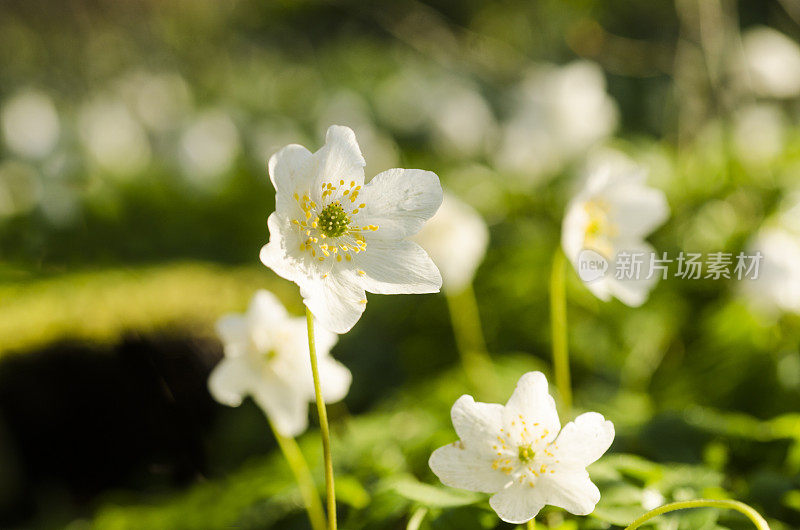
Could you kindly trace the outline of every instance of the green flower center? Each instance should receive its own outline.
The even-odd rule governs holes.
[[[348,227],[350,220],[339,202],[335,201],[327,205],[319,214],[317,227],[326,237],[338,237],[345,233]]]
[[[535,456],[535,452],[531,449],[531,444],[526,444],[528,445],[519,446],[518,451],[518,457],[520,461],[526,463],[532,460]]]

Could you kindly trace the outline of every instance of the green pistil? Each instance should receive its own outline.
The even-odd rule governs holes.
[[[526,463],[530,461],[535,457],[535,453],[532,449],[530,444],[522,446],[519,446],[518,451],[518,457],[520,461]]]
[[[326,237],[336,237],[340,236],[346,232],[350,221],[346,213],[339,202],[337,201],[326,206],[319,215],[318,220],[318,228]]]

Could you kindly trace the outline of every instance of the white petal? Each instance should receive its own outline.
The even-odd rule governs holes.
[[[547,474],[537,481],[536,488],[543,495],[545,504],[560,507],[575,515],[587,515],[593,511],[601,496],[599,490],[591,481],[587,472],[583,469],[568,470],[561,468],[551,475]]]
[[[362,212],[367,224],[374,224],[380,228],[371,234],[373,238],[390,239],[398,239],[415,234],[422,228],[423,224],[435,214],[442,201],[442,189],[436,174],[429,171],[395,168],[383,172],[374,177],[363,189],[359,199],[366,205]]]
[[[492,460],[478,457],[473,453],[463,448],[462,449],[458,442],[439,448],[433,452],[429,460],[429,466],[443,484],[452,487],[486,493],[493,493],[501,490],[510,480],[502,471],[492,469]]]
[[[519,485],[515,483],[491,497],[490,504],[492,508],[503,521],[514,524],[522,524],[534,518],[546,503],[539,501],[538,485],[536,488],[531,488],[526,484]]]
[[[660,278],[657,270],[652,277],[648,278],[650,262],[655,253],[655,249],[647,243],[642,241],[616,242],[617,256],[614,262],[610,263],[605,279],[608,292],[630,307],[640,307],[647,299],[650,292],[655,286]],[[640,255],[642,263],[639,275],[633,274],[631,278],[616,278],[617,262],[619,258],[619,253],[624,251],[631,255]]]
[[[319,357],[318,366],[320,378],[320,383],[324,401],[327,403],[334,403],[342,400],[348,393],[352,380],[352,376],[350,371],[345,366],[327,355]]]
[[[259,253],[261,262],[280,276],[299,285],[301,289],[312,280],[311,270],[302,255],[298,256],[300,241],[292,229],[290,222],[276,213],[272,213],[268,219],[270,238],[268,244],[264,245]]]
[[[259,406],[267,415],[277,430],[286,437],[293,437],[299,435],[308,427],[308,402],[304,391],[298,388],[274,375],[265,372],[252,390],[253,398]]]
[[[254,322],[275,324],[285,320],[288,316],[286,309],[272,292],[260,288],[254,295],[251,301],[248,311],[248,315],[252,317]]]
[[[349,183],[355,181],[356,185],[364,185],[364,170],[365,162],[353,131],[349,127],[334,125],[327,129],[325,145],[313,154],[316,167],[316,174],[311,197],[320,204],[322,204],[321,195],[322,187],[329,183],[336,187],[340,187],[340,181],[344,181],[345,189],[349,188]]]
[[[439,292],[442,284],[442,278],[436,266],[424,250],[414,242],[407,240],[382,240],[369,238],[366,251],[355,255],[355,266],[360,268],[364,274],[357,277],[358,282],[366,291],[378,294],[418,294]]]
[[[505,428],[510,432],[518,434],[526,427],[529,431],[535,429],[533,424],[538,423],[534,436],[543,436],[542,440],[548,442],[556,438],[560,427],[560,423],[554,399],[548,394],[548,384],[545,376],[540,372],[529,372],[520,377],[514,392],[505,406],[503,417]],[[526,425],[521,424],[520,419],[524,420]]]
[[[305,304],[320,323],[327,329],[333,332],[341,334],[348,332],[358,321],[366,306],[365,292],[350,275],[340,272],[331,274],[326,278],[318,280],[300,288]]]
[[[463,443],[469,450],[477,454],[483,451],[492,453],[491,445],[495,443],[502,427],[503,406],[498,404],[490,404],[479,402],[475,402],[471,395],[462,395],[454,404],[451,410],[451,419],[456,432]]]
[[[233,357],[239,356],[246,352],[247,346],[249,339],[249,332],[246,318],[237,314],[230,314],[222,316],[216,323],[216,331],[224,347],[226,356]]]
[[[610,204],[610,212],[611,222],[621,236],[633,238],[643,238],[649,234],[665,222],[669,216],[669,208],[665,194],[660,190],[640,185],[626,185],[614,189],[605,196]]]
[[[594,462],[607,451],[614,439],[615,431],[612,422],[605,420],[601,414],[594,412],[589,412],[579,416],[573,421],[568,423],[561,431],[555,443],[558,459],[562,462],[573,462],[580,466],[585,467]]]
[[[304,147],[296,144],[289,144],[276,153],[269,159],[268,168],[271,181],[276,190],[276,211],[285,212],[294,205],[293,193],[299,190],[309,190],[313,184],[314,170],[312,154]]]
[[[214,399],[220,403],[230,406],[239,406],[243,399],[244,395],[248,393],[253,386],[254,378],[247,361],[241,358],[224,358],[215,367],[208,378],[208,389]]]

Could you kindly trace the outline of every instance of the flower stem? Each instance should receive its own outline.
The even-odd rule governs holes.
[[[528,521],[526,526],[527,528],[527,530],[535,530],[536,524],[535,519],[532,519]]]
[[[280,448],[283,453],[296,480],[313,530],[326,530],[326,520],[324,510],[310,471],[306,461],[297,443],[294,438],[283,436],[275,427],[271,420],[269,423]]]
[[[550,308],[552,343],[553,367],[556,385],[561,401],[563,413],[568,415],[572,405],[572,399],[568,348],[567,317],[565,276],[566,260],[560,246],[556,251],[553,260],[550,281]]]
[[[649,520],[662,514],[677,510],[689,508],[709,507],[735,510],[745,515],[760,530],[770,530],[768,524],[758,512],[748,505],[738,501],[732,500],[719,500],[697,499],[699,500],[682,501],[667,504],[650,511],[638,518],[624,530],[634,530]]]
[[[453,293],[447,292],[446,296],[454,334],[462,365],[469,381],[474,390],[481,390],[488,394],[488,397],[493,397],[496,385],[494,370],[491,358],[488,353],[482,330],[477,301],[472,286],[469,285],[459,292]]]
[[[336,508],[333,467],[330,445],[330,436],[326,408],[322,395],[316,354],[314,328],[314,318],[310,310],[306,306],[306,314],[309,348],[310,357],[315,393],[316,404],[319,418],[324,460],[324,471],[325,479],[329,530],[336,530],[337,526],[336,519]]]

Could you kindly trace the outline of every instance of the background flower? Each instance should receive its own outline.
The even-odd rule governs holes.
[[[284,308],[273,294],[262,289],[255,294],[246,315],[227,315],[217,322],[217,332],[225,347],[225,357],[209,376],[209,389],[216,400],[230,406],[239,406],[246,395],[250,395],[266,414],[279,432],[286,436],[297,436],[308,427],[308,402],[314,402],[314,387],[312,378],[305,318],[290,318]],[[337,335],[317,328],[315,336],[322,392],[325,402],[339,402],[347,394],[351,381],[351,375],[348,369],[330,357],[330,350],[337,340]]]
[[[608,165],[596,169],[589,174],[584,187],[568,205],[562,228],[562,246],[567,257],[576,269],[580,267],[579,258],[582,250],[587,249],[597,252],[609,262],[608,271],[601,277],[585,284],[601,300],[608,301],[613,296],[630,306],[638,306],[645,302],[650,290],[658,279],[658,275],[648,278],[650,261],[655,251],[643,238],[663,223],[669,215],[669,209],[664,192],[645,186],[645,176],[639,171]],[[642,261],[641,273],[631,278],[617,278],[618,261],[624,255],[639,254]]]
[[[472,280],[485,255],[489,240],[489,231],[483,218],[470,206],[453,195],[445,192],[441,207],[430,221],[426,223],[414,239],[426,250],[442,273],[443,288],[455,293],[466,287]]]

